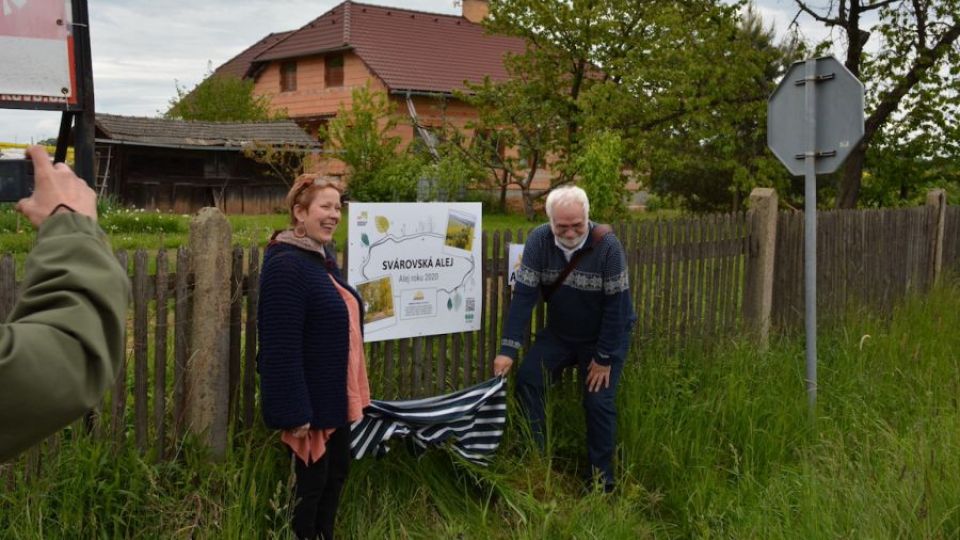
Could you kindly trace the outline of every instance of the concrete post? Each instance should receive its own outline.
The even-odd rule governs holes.
[[[774,270],[777,224],[778,196],[773,188],[754,188],[749,199],[748,221],[750,229],[750,243],[747,256],[743,311],[745,322],[763,350],[768,346],[773,296]]]
[[[230,262],[231,231],[227,218],[216,208],[202,208],[191,221],[189,243],[192,270],[195,282],[192,318],[191,350],[186,369],[186,414],[187,428],[207,444],[215,456],[223,457],[226,451],[229,401],[229,366]]]
[[[939,280],[942,269],[943,247],[945,232],[945,227],[947,203],[945,190],[941,189],[935,189],[928,192],[926,200],[926,205],[930,208],[931,234],[930,285],[934,286]]]

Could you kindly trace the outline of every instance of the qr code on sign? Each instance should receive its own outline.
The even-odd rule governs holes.
[[[465,308],[466,312],[471,312],[475,311],[475,298],[467,298],[465,304]]]

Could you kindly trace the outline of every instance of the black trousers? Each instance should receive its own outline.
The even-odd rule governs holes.
[[[348,473],[351,458],[350,451],[350,429],[348,425],[336,430],[327,442],[326,451],[321,459],[308,466],[294,455],[296,481],[295,490],[296,500],[292,525],[296,538],[334,540],[335,518],[342,489]]]

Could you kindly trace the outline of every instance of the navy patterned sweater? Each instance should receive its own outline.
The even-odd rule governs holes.
[[[589,235],[581,250],[586,250],[561,286],[554,291],[548,302],[547,326],[555,335],[572,344],[597,344],[597,364],[606,365],[625,360],[618,357],[617,351],[625,350],[631,328],[636,319],[632,304],[624,249],[614,234],[607,234],[595,243]],[[500,353],[517,360],[517,351],[522,345],[524,331],[541,293],[541,287],[554,283],[568,263],[563,253],[556,245],[549,224],[543,224],[532,231],[525,244],[520,267],[516,274],[516,281],[511,304],[501,343]],[[590,223],[590,231],[596,224]]]
[[[331,275],[357,298],[361,308],[361,322],[363,304],[355,290],[344,281],[333,258],[283,243],[272,243],[266,250],[261,276],[258,313],[259,349],[258,361],[263,417],[267,426],[274,429],[289,429],[309,423],[313,429],[337,428],[347,424],[346,372],[349,348],[349,324],[347,307],[330,279]]]

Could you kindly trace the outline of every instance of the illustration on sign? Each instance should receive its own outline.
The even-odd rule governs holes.
[[[479,330],[481,304],[481,276],[480,257],[481,205],[477,203],[350,203],[348,274],[350,283],[355,286],[363,299],[365,308],[364,329],[366,342]]]

